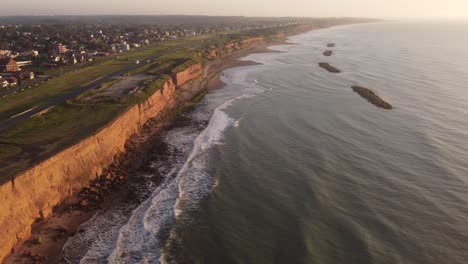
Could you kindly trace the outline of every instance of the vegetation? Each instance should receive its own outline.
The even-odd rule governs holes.
[[[104,58],[99,62],[87,67],[80,68],[69,72],[40,84],[17,94],[12,94],[4,98],[0,98],[0,120],[3,120],[34,107],[43,105],[53,100],[76,89],[77,87],[86,85],[104,76],[123,69],[134,64],[135,60],[144,58],[161,51],[165,50],[166,46],[149,46],[143,48],[128,52],[116,58]]]
[[[161,75],[156,78],[145,81],[141,86],[142,86],[136,93],[118,100],[118,102],[124,104],[131,105],[142,102],[151,96],[160,89],[161,89],[165,82],[170,79],[170,76],[166,75]]]
[[[181,72],[198,63],[198,61],[194,60],[187,60],[187,61],[180,65],[172,69],[171,73],[176,73]]]
[[[130,71],[126,75],[141,74],[151,74],[152,78],[143,82],[135,92],[121,98],[108,97],[98,100],[85,100],[123,80],[119,78],[101,84],[101,89],[85,91],[75,99],[59,105],[42,114],[31,118],[7,130],[0,132],[0,183],[4,182],[23,170],[80,141],[109,123],[117,116],[130,107],[145,100],[159,90],[170,77],[169,75],[183,70],[198,62],[203,63],[202,52],[206,49],[218,48],[220,51],[227,43],[236,43],[246,38],[258,36],[256,32],[234,32],[227,34],[213,35],[173,41],[161,46],[150,46],[133,51],[124,53],[114,58],[104,58],[92,65],[78,69],[60,76],[27,90],[23,93],[10,96],[0,99],[0,120],[5,119],[36,106],[44,105],[55,98],[68,93],[80,86],[84,86],[106,75],[119,71],[134,64],[135,60],[144,58],[165,50],[174,45],[185,45],[190,48],[182,48],[173,52],[169,52],[149,63]],[[277,34],[277,31],[271,31],[268,35]]]
[[[110,104],[76,105],[67,103],[55,107],[45,114],[33,117],[23,122],[12,128],[0,133],[0,142],[1,149],[0,156],[0,160],[2,176],[0,183],[5,180],[7,176],[11,176],[17,173],[23,169],[32,165],[37,161],[42,160],[88,136],[112,120],[128,106],[124,104]]]
[[[7,179],[24,168],[33,165],[36,161],[44,159],[51,155],[68,147],[85,138],[110,122],[117,116],[132,105],[142,102],[159,90],[170,77],[166,75],[162,75],[145,82],[137,93],[119,100],[110,98],[107,100],[96,103],[81,103],[81,99],[88,96],[93,96],[92,90],[82,94],[76,99],[57,106],[53,108],[44,114],[35,116],[25,121],[10,129],[0,132],[0,172],[2,172],[2,177],[0,177],[0,183]]]

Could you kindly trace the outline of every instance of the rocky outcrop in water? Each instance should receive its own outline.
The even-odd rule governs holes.
[[[326,56],[330,56],[334,53],[332,52],[334,51],[328,50],[324,52],[323,55]]]
[[[366,99],[371,103],[380,108],[387,109],[391,109],[394,107],[385,101],[371,90],[370,89],[359,86],[352,86],[353,91],[357,93],[362,97]]]
[[[336,44],[334,43],[329,43],[328,42],[327,47],[332,48],[336,46]]]
[[[324,69],[332,73],[340,73],[341,71],[336,68],[328,63],[327,63],[321,62],[323,63],[319,63],[319,66]]]

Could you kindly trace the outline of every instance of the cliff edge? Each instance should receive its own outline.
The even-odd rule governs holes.
[[[36,220],[48,218],[52,213],[52,209],[70,196],[80,191],[92,181],[99,177],[109,165],[113,163],[114,159],[125,151],[125,144],[130,137],[140,131],[146,122],[162,113],[164,109],[176,107],[177,103],[175,99],[176,88],[192,79],[199,77],[203,73],[201,63],[195,63],[189,67],[176,73],[163,84],[161,88],[143,102],[133,106],[117,117],[110,123],[91,136],[45,160],[15,177],[12,181],[0,186],[0,264],[7,255],[13,252],[29,239],[31,232],[31,226]]]

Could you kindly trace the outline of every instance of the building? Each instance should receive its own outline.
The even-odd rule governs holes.
[[[130,50],[130,45],[125,43],[123,44],[112,44],[111,47],[113,51],[119,52],[126,51]]]
[[[0,59],[0,72],[15,72],[20,71],[20,67],[19,66],[13,59],[9,58],[4,58],[6,59]]]
[[[8,86],[9,82],[8,84],[8,81],[0,77],[0,88],[4,88]]]
[[[6,80],[9,84],[9,85],[13,86],[18,84],[18,79],[15,77],[8,77],[4,79],[6,79]]]
[[[20,67],[32,66],[33,62],[32,64],[32,61],[18,61],[16,62],[18,66],[18,67],[22,68]]]
[[[67,52],[67,50],[66,46],[59,43],[60,44],[56,44],[54,48],[54,53],[57,54],[63,54]]]
[[[34,79],[35,77],[35,73],[31,71],[32,72],[23,72],[23,74],[27,80],[28,78],[30,79]]]

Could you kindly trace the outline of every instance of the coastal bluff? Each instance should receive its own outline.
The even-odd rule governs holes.
[[[380,108],[387,109],[392,109],[393,107],[392,105],[385,101],[371,90],[367,88],[359,86],[352,86],[353,91],[357,93],[362,97],[366,99],[371,103],[376,106]]]
[[[177,88],[190,80],[201,76],[203,72],[201,64],[197,63],[167,79],[155,93],[141,103],[132,106],[118,116],[108,124],[90,136],[19,174],[12,180],[0,186],[0,263],[12,252],[16,251],[30,237],[32,224],[39,219],[46,219],[51,216],[53,208],[72,195],[79,192],[92,181],[98,178],[115,159],[125,151],[125,144],[133,135],[138,134],[149,120],[161,114],[167,109],[174,109],[178,104],[176,93]]]
[[[173,78],[175,85],[179,86],[183,85],[189,81],[196,78],[200,76],[203,70],[202,67],[203,66],[199,63],[194,63],[194,64],[186,68],[185,70],[174,73],[171,77]]]
[[[41,161],[25,171],[18,174],[10,181],[0,185],[0,264],[8,256],[18,250],[31,236],[31,226],[35,221],[48,219],[52,214],[53,208],[62,203],[67,198],[81,191],[105,172],[109,165],[113,164],[126,150],[126,143],[132,136],[141,132],[148,121],[165,113],[170,109],[176,109],[180,103],[177,93],[178,87],[184,87],[191,84],[190,82],[203,76],[206,70],[203,64],[197,61],[191,61],[179,68],[174,68],[169,77],[159,90],[142,102],[130,107],[105,126],[93,134],[45,160]],[[246,49],[265,42],[264,38],[249,38],[241,41],[226,44],[221,48],[211,50],[209,56],[215,59]]]

